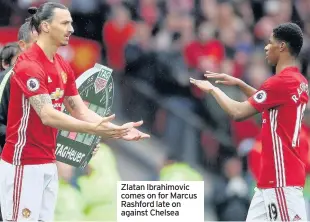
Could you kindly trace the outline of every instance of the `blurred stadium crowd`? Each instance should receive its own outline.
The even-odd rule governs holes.
[[[204,182],[211,185],[213,192],[207,197],[208,207],[215,213],[211,220],[240,221],[245,219],[259,167],[260,139],[260,115],[240,123],[232,122],[212,98],[189,84],[189,77],[202,78],[205,70],[227,73],[244,80],[255,88],[259,88],[265,79],[272,75],[273,71],[265,62],[264,47],[274,27],[280,23],[292,21],[301,26],[304,31],[304,45],[300,58],[300,67],[304,75],[309,77],[310,70],[308,66],[310,53],[310,0],[86,0],[57,0],[70,8],[74,22],[75,36],[89,39],[99,42],[102,47],[98,62],[114,69],[115,91],[115,111],[125,118],[134,119],[142,118],[145,123],[145,128],[157,139],[167,145],[166,160],[174,162],[173,169],[162,169],[159,179],[167,180],[174,179],[173,172],[184,172],[184,176],[177,178],[187,180],[200,180],[206,171],[212,177]],[[69,219],[79,220],[87,215],[87,220],[112,220],[115,212],[115,201],[116,181],[120,179],[112,152],[107,145],[102,145],[102,149],[92,161],[87,172],[76,172],[61,163],[60,172],[62,179],[56,218],[60,220]],[[1,26],[20,26],[27,15],[26,8],[32,5],[37,5],[46,1],[38,0],[3,0],[1,4],[0,22]],[[238,88],[229,86],[218,86],[232,98],[241,101],[247,99]],[[308,142],[310,135],[310,114],[309,109],[305,114],[303,131],[304,141]],[[310,202],[310,183],[305,189],[305,196]],[[189,166],[198,166],[203,169],[202,176]],[[77,199],[69,203],[62,198]],[[80,208],[81,215],[77,213]]]

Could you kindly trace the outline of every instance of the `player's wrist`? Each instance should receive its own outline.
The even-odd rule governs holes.
[[[219,88],[215,86],[213,87],[209,90],[210,95],[211,94],[214,95],[215,94],[218,89],[219,91]]]
[[[236,81],[236,85],[240,88],[242,88],[244,85],[244,81],[240,80],[242,79],[237,79]]]
[[[96,135],[97,133],[97,129],[96,131],[97,125],[96,123],[86,122],[82,125],[84,125],[83,128],[85,132],[85,133],[93,135]]]

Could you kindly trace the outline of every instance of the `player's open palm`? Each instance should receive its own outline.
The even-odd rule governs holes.
[[[208,79],[214,79],[216,84],[222,84],[226,85],[233,86],[237,85],[239,81],[239,79],[224,73],[216,73],[208,71],[206,71],[206,74],[204,76]]]
[[[190,79],[190,83],[191,83],[199,88],[203,91],[208,93],[215,88],[214,87],[208,80],[198,80],[191,78]]]
[[[138,121],[140,122],[133,122],[125,124],[123,125],[126,125],[130,124],[134,126],[134,127],[130,129],[130,131],[126,134],[128,135],[123,136],[122,139],[128,141],[137,141],[143,139],[150,138],[150,135],[142,132],[135,128],[136,127],[138,127],[142,125],[143,123],[143,121]]]
[[[125,124],[121,126],[116,125],[110,122],[112,120],[115,118],[115,115],[111,115],[111,116],[103,118],[103,119],[100,123],[96,124],[95,129],[95,134],[104,138],[113,138],[117,139],[121,138],[127,134],[133,126],[133,124]]]

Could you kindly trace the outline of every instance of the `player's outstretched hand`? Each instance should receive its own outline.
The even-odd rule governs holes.
[[[211,91],[215,88],[208,80],[197,80],[193,78],[190,78],[190,83],[191,83],[199,88],[205,92],[209,93]]]
[[[239,79],[224,73],[216,73],[208,71],[206,71],[206,74],[204,76],[208,79],[215,79],[215,83],[218,84],[222,84],[232,86],[238,85]]]
[[[103,120],[97,124],[95,126],[94,130],[96,135],[100,136],[104,138],[117,138],[115,139],[121,138],[127,134],[133,126],[133,124],[125,124],[121,126],[116,125],[110,122],[112,120],[115,118],[115,115],[111,115],[111,116],[103,118]]]
[[[142,125],[143,123],[143,121],[138,121],[140,122],[134,122],[123,124],[125,125],[129,124],[134,126],[135,127],[131,128],[127,135],[123,136],[122,139],[128,141],[138,141],[138,140],[150,138],[150,135],[142,132],[135,128],[136,127],[138,127]]]

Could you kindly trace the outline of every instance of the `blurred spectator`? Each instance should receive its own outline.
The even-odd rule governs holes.
[[[76,1],[78,0],[17,0],[19,7],[27,9],[28,8],[32,6],[34,7],[38,7],[42,4],[46,2],[57,2],[67,6],[71,4],[71,2]]]
[[[183,50],[185,46],[195,39],[195,17],[190,15],[184,15],[183,17],[182,15],[181,21],[182,25],[180,29],[181,39],[181,44],[179,49],[183,54],[184,52],[184,50]]]
[[[125,65],[124,50],[127,44],[131,38],[134,34],[135,30],[134,26],[130,13],[127,8],[121,5],[117,5],[112,8],[112,16],[110,20],[106,22],[103,28],[103,41],[105,45],[106,49],[107,57],[107,61],[109,66],[117,71],[123,71]]]
[[[294,1],[295,6],[299,16],[300,16],[301,20],[303,20],[303,21],[308,19],[310,8],[310,1],[306,0],[296,0],[298,1]]]
[[[112,6],[114,5],[118,5],[118,4],[122,3],[122,0],[106,0],[107,3]]]
[[[235,1],[234,2],[234,7],[237,13],[241,18],[247,27],[250,28],[253,26],[254,21],[255,17],[254,19],[253,9],[251,5],[251,1],[243,0],[237,0]]]
[[[265,65],[261,65],[260,66],[259,61],[258,59],[252,63],[247,69],[247,74],[245,78],[250,85],[257,89],[259,89],[265,80],[271,75],[269,70],[268,69]],[[258,64],[255,64],[256,63]]]
[[[152,27],[157,23],[160,18],[160,11],[157,5],[157,1],[155,0],[139,0],[139,12],[141,19],[142,19],[151,27]]]
[[[58,174],[59,178],[60,178],[64,181],[68,183],[71,181],[74,175],[74,172],[75,168],[67,164],[61,162],[57,162]]]
[[[173,14],[168,14],[165,18],[161,25],[160,29],[156,35],[154,40],[155,46],[156,51],[169,51],[171,44],[173,40],[173,36],[177,34],[180,30],[180,27],[183,25],[179,22],[180,20],[180,18],[183,18],[179,15]]]
[[[254,50],[253,44],[254,42],[253,37],[249,31],[247,30],[241,31],[243,32],[238,33],[236,42],[235,51],[233,56],[234,64],[234,72],[231,74],[235,77],[239,78],[243,78],[244,73],[247,66],[250,60],[252,54]]]
[[[216,30],[212,23],[203,22],[198,28],[198,38],[185,47],[185,59],[189,67],[192,68],[198,69],[202,71],[209,70],[217,71],[221,61],[224,59],[225,53],[223,46],[221,42],[217,40],[215,36]]]
[[[110,147],[104,144],[101,144],[101,148],[98,152],[95,157],[93,157],[89,164],[92,169],[91,173],[87,175],[84,175],[78,178],[78,184],[85,206],[84,212],[85,214],[84,220],[91,221],[116,221],[117,199],[117,182],[121,180],[116,164],[116,159],[112,150]]]
[[[216,24],[219,31],[225,30],[229,30],[233,32],[233,33],[241,31],[244,27],[245,25],[243,21],[236,15],[234,10],[232,1],[222,1],[222,2],[218,4],[218,19]]]
[[[242,165],[240,159],[233,157],[226,160],[223,168],[224,176],[215,181],[214,188],[214,193],[213,202],[217,216],[220,221],[245,221],[248,209],[250,203],[248,193],[248,188],[246,182],[242,176]]]
[[[169,0],[171,1],[166,1],[167,7],[167,9],[168,13],[179,14],[189,14],[193,12],[194,10],[194,8],[195,0]]]
[[[94,13],[97,9],[99,5],[99,2],[100,0],[85,1],[81,0],[69,0],[71,1],[70,8],[71,12],[80,12],[84,14],[85,15]]]
[[[125,71],[127,76],[135,77],[145,81],[149,83],[149,84],[153,84],[155,80],[156,73],[153,71],[156,64],[155,59],[154,60],[155,55],[153,51],[154,47],[152,44],[151,28],[144,22],[136,22],[135,32],[131,39],[128,43],[125,48],[125,58],[126,64]]]
[[[268,17],[265,17],[256,23],[254,31],[256,38],[262,42],[266,42],[269,38],[272,31],[273,27],[275,27],[275,23],[272,19]]]
[[[169,67],[169,73],[171,77],[172,81],[170,82],[174,84],[173,92],[172,89],[170,95],[182,95],[189,96],[189,82],[188,80],[190,76],[190,73],[187,65],[186,65],[184,57],[181,50],[184,46],[186,41],[180,32],[176,32],[172,37],[171,43],[169,49],[170,50],[165,50],[159,51],[157,52],[158,56],[159,62],[163,64],[167,67]]]
[[[218,14],[217,15],[218,7],[217,0],[201,0],[200,3],[199,7],[201,11],[200,10],[201,16],[202,18],[199,19],[203,20],[207,20],[214,24],[217,22]]]
[[[310,62],[309,58],[310,54],[310,16],[305,20],[304,27],[305,28],[304,35],[304,44],[301,53],[300,57],[302,67],[302,71],[305,76],[309,79],[310,75]]]
[[[83,221],[85,216],[84,217],[85,202],[80,192],[73,187],[67,182],[63,180],[60,177],[59,184],[59,190],[58,194],[56,207],[55,212],[55,220],[58,221]]]
[[[159,176],[159,180],[164,181],[201,181],[203,180],[203,176],[195,169],[194,169],[188,164],[184,162],[181,162],[171,156],[165,160],[165,161],[162,168],[160,170]]]
[[[248,158],[248,167],[251,174],[254,179],[255,183],[259,178],[260,170],[260,159],[262,147],[261,141],[261,137],[259,134],[255,139],[254,143],[253,143],[248,155],[247,160]]]
[[[258,134],[260,133],[261,125],[262,124],[258,124],[258,120],[260,120],[260,118],[258,119],[254,117],[242,122],[237,122],[231,121],[231,128],[233,141],[235,146],[238,147],[242,141],[249,139],[255,139]]]
[[[209,131],[205,130],[201,132],[201,140],[202,152],[201,158],[204,166],[217,174],[221,173],[222,172],[219,166],[221,163],[220,149],[220,145],[219,141],[215,138],[213,133]]]

